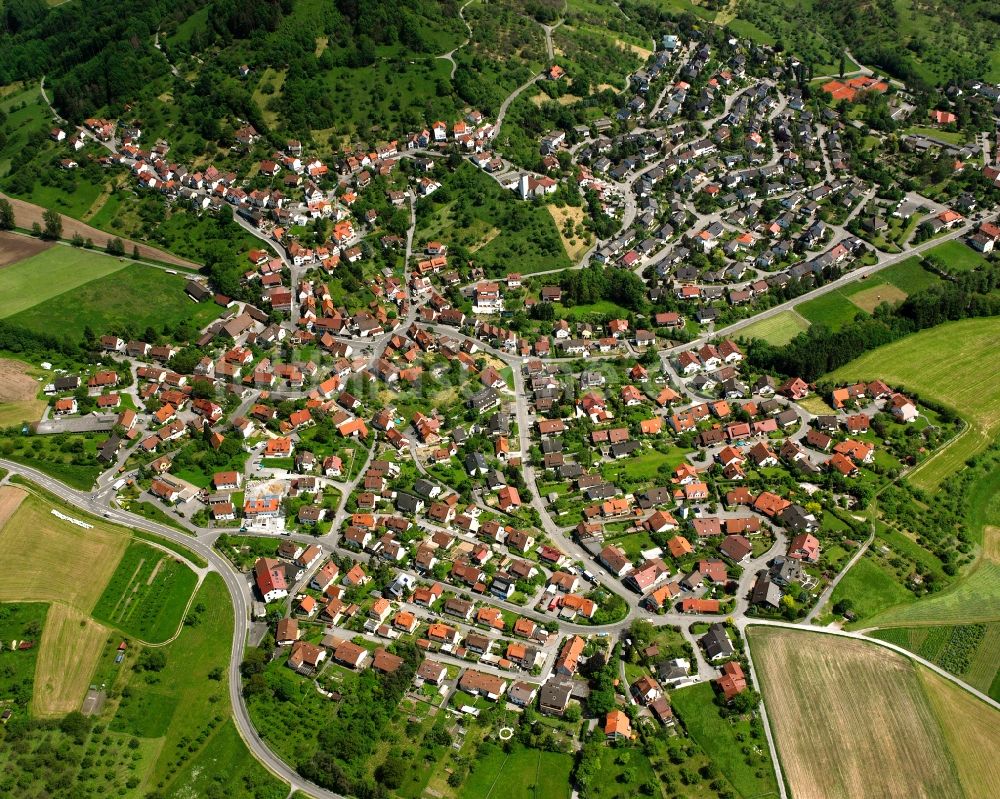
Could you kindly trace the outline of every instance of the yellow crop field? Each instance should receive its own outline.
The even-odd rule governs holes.
[[[98,524],[87,530],[52,515],[50,506],[39,498],[11,488],[25,497],[0,530],[0,561],[17,566],[8,570],[0,584],[0,601],[56,601],[88,614],[101,595],[129,540],[127,536]]]
[[[809,632],[770,628],[750,628],[749,641],[785,776],[796,799],[864,799],[875,796],[887,799],[947,799],[954,797],[997,795],[978,789],[992,782],[986,766],[977,755],[958,753],[968,734],[978,736],[978,747],[990,752],[1000,745],[1000,715],[983,703],[974,733],[962,731],[967,703],[947,692],[930,698],[920,669],[905,657],[867,642]]]
[[[80,708],[103,645],[109,633],[108,629],[73,608],[60,604],[53,604],[49,610],[43,630],[36,670],[32,704],[33,714],[40,716],[62,715]]]
[[[968,797],[1000,797],[1000,763],[996,758],[997,747],[1000,742],[1000,714],[984,702],[927,669],[920,669],[919,673],[931,705],[941,725],[945,739],[953,756],[961,784]]]

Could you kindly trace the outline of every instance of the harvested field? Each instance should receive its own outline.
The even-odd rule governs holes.
[[[90,529],[85,529],[50,514],[51,505],[34,496],[27,496],[0,531],[0,561],[19,565],[0,580],[0,601],[55,601],[64,603],[85,613],[89,613],[101,595],[128,542],[128,536],[98,524]],[[87,579],[80,579],[84,571]]]
[[[952,753],[962,788],[969,797],[1000,796],[1000,764],[995,755],[1000,742],[1000,714],[981,700],[926,669],[919,669],[919,674],[931,706],[941,725],[945,739]]]
[[[31,710],[38,716],[62,715],[80,708],[108,633],[107,629],[78,611],[63,604],[53,604],[49,610],[43,631],[37,665]]]
[[[580,236],[567,237],[563,231],[567,220],[572,220],[574,229],[584,220],[584,212],[582,207],[565,206],[561,208],[549,204],[548,208],[552,216],[566,252],[570,259],[576,263],[589,246]],[[575,244],[570,243],[575,240]]]
[[[45,407],[45,401],[36,398],[40,386],[27,372],[29,366],[21,361],[0,359],[0,428],[26,421],[33,422],[39,419]]]
[[[145,244],[126,239],[122,239],[126,250],[130,254],[133,247],[138,246],[140,257],[197,270],[199,265]],[[70,239],[78,233],[83,237],[92,239],[97,247],[102,247],[108,239],[114,236],[70,217],[61,215],[63,226],[63,238]],[[34,223],[44,224],[43,220],[44,208],[0,193],[0,197],[8,199],[14,209],[16,225],[29,230]]]
[[[11,486],[0,486],[0,529],[2,529],[8,519],[12,516],[26,496],[26,492],[18,488]]]
[[[910,660],[872,644],[821,634],[769,628],[751,628],[749,640],[785,775],[795,799],[860,799],[877,796],[886,799],[943,799],[965,797],[958,772],[936,712],[928,700],[917,668]]]
[[[876,307],[883,302],[894,304],[906,299],[907,293],[898,288],[889,284],[885,284],[872,287],[853,294],[849,298],[853,304],[869,313],[873,312]]]
[[[4,231],[0,233],[0,269],[36,254],[52,246],[50,243],[15,233]]]

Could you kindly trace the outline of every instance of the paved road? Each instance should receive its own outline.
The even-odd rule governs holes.
[[[473,0],[467,0],[459,9],[458,14],[467,30],[467,36],[457,47],[441,55],[437,56],[438,59],[449,61],[451,65],[450,78],[454,79],[457,68],[457,64],[454,58],[454,54],[460,49],[468,44],[471,39],[472,33],[471,27],[465,17],[464,12],[466,8]]]
[[[21,474],[66,502],[99,517],[103,516],[116,523],[150,532],[194,551],[209,563],[208,571],[218,572],[224,581],[233,604],[234,616],[234,636],[229,665],[229,693],[235,721],[241,736],[254,755],[274,774],[291,785],[291,790],[304,790],[318,799],[345,799],[338,794],[328,791],[305,780],[275,754],[258,734],[253,725],[242,697],[240,667],[247,640],[250,612],[250,588],[247,578],[235,571],[230,564],[209,545],[195,537],[124,511],[108,508],[90,494],[74,490],[38,471],[13,462],[0,460],[0,464],[12,474]]]
[[[688,343],[674,348],[673,352],[700,347],[709,340],[731,335],[739,330],[787,310],[791,310],[797,305],[854,282],[870,276],[887,267],[899,263],[942,243],[966,235],[972,227],[972,223],[968,223],[940,237],[930,240],[896,255],[882,255],[877,263],[869,266],[864,266],[846,273],[839,278],[794,298],[747,318],[704,335]]]

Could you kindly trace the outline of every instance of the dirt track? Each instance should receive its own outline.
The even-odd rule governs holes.
[[[113,238],[114,234],[99,230],[73,218],[61,215],[63,226],[63,237],[68,240],[78,233],[85,238],[91,238],[97,247],[103,247],[109,238]],[[140,257],[199,270],[199,265],[143,243],[122,238],[127,253],[131,253],[133,246],[138,246]],[[30,229],[35,222],[43,225],[44,208],[0,193],[0,198],[8,199],[14,210],[16,223],[19,227]]]

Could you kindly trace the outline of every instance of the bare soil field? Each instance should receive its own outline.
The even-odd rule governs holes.
[[[40,385],[26,372],[30,367],[26,364],[17,360],[0,359],[0,428],[24,421],[34,422],[39,420],[46,403],[36,397]]]
[[[90,529],[85,529],[52,515],[50,506],[35,496],[27,496],[0,530],[0,562],[15,564],[0,581],[0,601],[53,601],[62,603],[89,614],[104,590],[128,543],[128,536],[96,524]]]
[[[905,292],[893,285],[886,284],[872,287],[851,295],[849,299],[855,305],[869,313],[873,312],[876,307],[883,302],[896,303],[900,302],[908,296]]]
[[[138,246],[139,253],[142,258],[199,270],[199,265],[176,256],[167,252],[145,244],[122,238],[127,253],[131,253],[134,246]],[[99,248],[114,236],[70,217],[61,214],[63,226],[63,238],[70,239],[78,233],[85,238],[91,238]],[[34,223],[43,224],[44,208],[0,193],[1,197],[9,200],[14,210],[17,227],[30,229]]]
[[[953,755],[961,784],[968,797],[1000,796],[1000,766],[996,754],[1000,741],[1000,714],[981,700],[928,670],[920,668],[920,676],[931,705],[941,724],[945,738]]]
[[[815,633],[759,627],[750,631],[752,651],[785,775],[795,799],[863,799],[876,796],[889,799],[958,799],[966,795],[938,717],[928,700],[915,665],[906,658],[872,644]]]
[[[6,522],[14,513],[27,495],[26,492],[13,486],[0,486],[0,529],[2,529]]]
[[[37,664],[32,702],[32,709],[35,715],[44,716],[62,715],[80,708],[109,630],[76,610],[60,603],[52,603],[43,630]]]
[[[582,237],[576,236],[569,238],[565,236],[563,229],[567,219],[572,220],[574,228],[584,220],[584,212],[581,207],[565,206],[561,208],[549,204],[547,207],[555,223],[565,250],[570,259],[575,263],[589,247]],[[575,244],[570,243],[575,240]]]
[[[3,230],[0,234],[0,268],[16,263],[51,247],[51,243],[41,241],[30,237]]]

